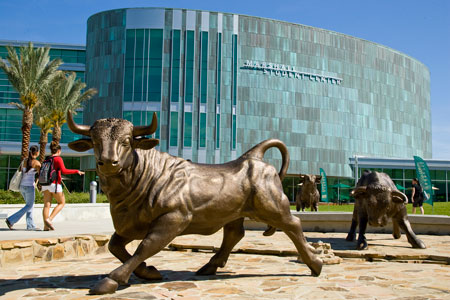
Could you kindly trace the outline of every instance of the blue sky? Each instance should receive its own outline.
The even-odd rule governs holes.
[[[0,0],[0,39],[27,41],[85,44],[86,30],[86,21],[92,14],[106,10],[125,7],[165,7],[199,9],[242,14],[269,18],[318,27],[350,35],[385,45],[409,55],[425,64],[429,68],[431,75],[431,101],[432,115],[433,159],[450,159],[450,0],[444,0],[333,0],[306,1],[302,0],[272,1],[264,0],[254,1],[230,0],[218,1],[192,0],[188,1],[174,0],[156,1],[130,0]]]

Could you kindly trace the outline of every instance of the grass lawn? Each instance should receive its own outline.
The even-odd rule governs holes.
[[[431,205],[425,203],[423,206],[425,214],[428,215],[434,214],[435,215],[443,215],[450,216],[450,202],[434,202],[434,213]],[[331,204],[327,205],[328,204],[321,204],[319,207],[319,211],[324,212],[353,212],[354,204],[335,205]],[[412,203],[407,204],[408,214],[412,214]],[[296,210],[295,206],[291,206],[291,210]],[[420,209],[416,209],[416,214],[420,213]],[[306,210],[309,211],[311,210]]]

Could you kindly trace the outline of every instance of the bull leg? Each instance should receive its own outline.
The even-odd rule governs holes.
[[[418,248],[423,249],[427,248],[423,241],[418,238],[417,237],[413,231],[410,224],[409,220],[405,219],[400,219],[399,221],[398,219],[398,224],[400,227],[405,233],[407,237],[408,242],[410,243],[413,248]]]
[[[359,220],[359,232],[357,244],[357,250],[364,250],[368,248],[368,246],[367,241],[365,235],[366,230],[368,221],[367,217],[360,217]]]
[[[401,233],[399,225],[397,219],[393,218],[392,219],[393,231],[393,235],[394,239],[399,239],[401,237]]]
[[[89,292],[89,294],[101,294],[114,293],[117,289],[119,285],[126,285],[132,272],[138,268],[146,259],[152,256],[160,251],[185,229],[188,223],[188,220],[178,212],[173,212],[162,216],[153,222],[146,237],[142,241],[132,256],[126,260],[124,264],[112,271],[108,276],[97,283]]]
[[[284,231],[288,237],[292,240],[297,250],[300,255],[303,262],[309,267],[311,271],[313,276],[319,276],[321,272],[323,262],[318,257],[313,254],[312,247],[307,242],[302,230],[301,223],[300,219],[289,214],[289,215],[285,214],[283,220],[283,221],[274,225]]]
[[[214,275],[219,267],[223,268],[225,265],[233,248],[244,236],[245,232],[243,224],[244,222],[244,218],[241,218],[225,225],[224,228],[223,240],[219,251],[211,258],[209,262],[196,272],[196,275]]]
[[[128,239],[118,235],[116,232],[112,236],[110,241],[108,245],[108,248],[112,254],[116,257],[123,263],[132,257],[128,252],[125,247],[128,243],[132,241],[132,239]],[[162,278],[161,274],[159,273],[155,267],[151,266],[147,267],[144,261],[134,270],[134,274],[138,277],[147,280],[161,280]]]
[[[355,206],[353,213],[351,227],[349,232],[346,238],[346,241],[354,241],[356,237],[356,229],[358,225],[358,216],[357,211]],[[356,207],[356,202],[355,205]]]

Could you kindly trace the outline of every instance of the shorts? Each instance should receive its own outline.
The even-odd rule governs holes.
[[[414,199],[413,206],[414,207],[422,207],[423,205],[423,199]]]
[[[43,186],[42,187],[41,192],[46,191],[46,190],[50,192],[55,193],[55,189],[57,193],[59,193],[63,191],[62,186],[63,185],[59,184],[52,183],[51,185]],[[55,187],[56,184],[56,189]]]

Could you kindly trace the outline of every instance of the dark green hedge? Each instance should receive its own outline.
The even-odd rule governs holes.
[[[19,192],[6,191],[0,189],[0,204],[26,204],[22,196]],[[69,194],[67,191],[64,191],[66,200],[66,203],[89,203],[90,201],[89,197],[89,193],[79,193],[73,192]],[[97,194],[96,203],[108,203],[107,197],[103,194]],[[42,193],[36,192],[36,199],[35,203],[43,203],[43,197]],[[56,203],[56,200],[51,201]]]

